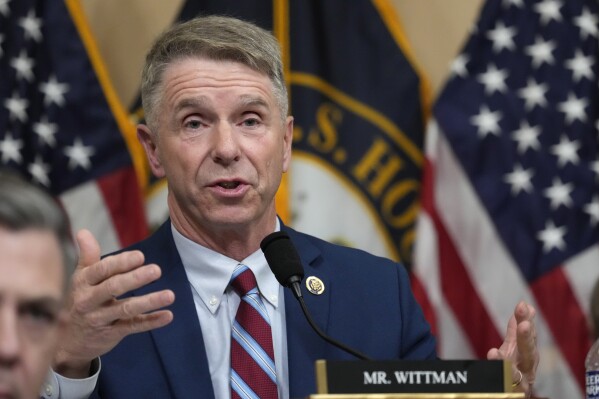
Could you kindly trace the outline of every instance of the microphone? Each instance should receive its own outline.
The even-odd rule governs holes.
[[[290,288],[295,296],[298,300],[302,299],[301,282],[304,276],[304,270],[297,252],[287,233],[282,231],[278,231],[266,236],[262,241],[260,245],[269,266],[276,278],[282,286]]]
[[[278,231],[268,235],[262,241],[260,245],[269,266],[276,278],[282,286],[290,288],[298,301],[305,316],[310,325],[317,334],[327,342],[362,360],[373,360],[365,355],[333,339],[320,330],[313,320],[304,301],[301,290],[301,282],[304,276],[303,267],[297,252],[287,233],[282,231]]]

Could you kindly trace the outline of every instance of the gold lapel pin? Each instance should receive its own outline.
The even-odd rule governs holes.
[[[306,280],[305,282],[307,290],[311,293],[315,295],[322,295],[325,289],[324,283],[317,277],[313,276],[309,276]]]

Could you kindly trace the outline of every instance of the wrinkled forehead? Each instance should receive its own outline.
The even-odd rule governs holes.
[[[259,81],[267,85],[271,92],[274,90],[274,83],[270,76],[266,73],[241,62],[233,60],[223,59],[216,59],[200,56],[185,56],[174,60],[167,65],[163,71],[161,78],[161,82],[164,87],[165,82],[175,79],[188,78],[211,77],[215,79],[234,79]]]
[[[165,72],[161,87],[163,105],[177,108],[189,105],[197,105],[218,97],[228,97],[228,101],[233,101],[242,105],[259,105],[270,108],[279,108],[273,84],[269,77],[240,63],[232,61],[218,61],[207,59],[187,58],[169,66]]]

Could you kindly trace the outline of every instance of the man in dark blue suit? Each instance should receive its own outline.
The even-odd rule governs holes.
[[[287,228],[276,216],[274,197],[283,175],[289,169],[294,119],[288,115],[287,95],[278,43],[271,34],[249,23],[230,18],[204,17],[173,27],[159,38],[147,56],[142,78],[142,96],[147,124],[138,126],[138,136],[145,150],[154,175],[167,178],[170,220],[148,239],[120,253],[100,259],[100,247],[88,231],[78,233],[81,257],[73,282],[72,325],[55,360],[55,382],[60,388],[62,397],[97,395],[108,398],[187,397],[239,397],[230,385],[231,326],[241,299],[228,283],[240,263],[248,267],[256,277],[259,293],[271,325],[278,398],[303,397],[315,392],[314,361],[318,359],[347,359],[351,356],[322,341],[310,328],[293,297],[280,286],[269,269],[259,244],[264,237],[277,230],[287,231],[298,250],[307,276],[319,279],[319,288],[304,296],[319,326],[343,343],[377,359],[426,359],[435,357],[435,341],[410,288],[406,271],[400,264],[353,249],[337,246]],[[511,358],[520,389],[528,389],[535,375],[538,356],[535,344],[534,309],[523,303],[516,308],[503,346],[490,352],[490,358]]]

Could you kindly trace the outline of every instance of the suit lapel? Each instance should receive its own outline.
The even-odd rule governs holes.
[[[170,222],[169,220],[149,239],[140,244],[139,249],[146,255],[146,263],[156,263],[162,268],[162,277],[156,282],[136,291],[134,295],[141,295],[166,289],[170,289],[177,293],[175,302],[169,309],[174,313],[174,320],[167,326],[150,332],[162,362],[163,371],[166,375],[175,397],[182,398],[192,396],[214,399],[214,394],[201,330],[189,282],[172,237]],[[305,318],[300,307],[290,290],[285,290],[285,301],[290,397],[303,397],[316,392],[314,373],[314,361],[326,358],[326,343],[314,332]],[[331,286],[329,269],[316,261],[321,259],[320,250],[302,236],[285,225],[281,228],[288,232],[299,253],[305,273],[302,290],[305,302],[316,325],[326,332],[328,324]],[[311,276],[318,277],[324,284],[325,288],[321,296],[308,293],[304,284],[305,279]]]
[[[326,342],[316,334],[305,318],[298,302],[289,289],[285,291],[285,301],[287,340],[289,371],[289,381],[290,397],[303,397],[316,392],[314,372],[314,361],[326,358]],[[316,261],[322,259],[319,250],[301,235],[283,225],[282,230],[288,232],[298,251],[304,268],[305,276],[302,282],[302,291],[305,303],[314,321],[320,329],[326,332],[328,324],[330,301],[330,276],[329,269]],[[325,289],[321,295],[315,295],[307,291],[305,284],[306,279],[311,276],[317,277],[323,282]]]
[[[182,263],[174,243],[171,230],[170,221],[168,221],[149,239],[142,244],[140,249],[145,253],[147,263],[157,263],[162,269],[162,277],[156,282],[137,291],[135,295],[141,295],[166,289],[170,289],[176,292],[175,302],[169,309],[173,312],[174,318],[170,324],[164,327],[150,332],[162,362],[163,370],[167,377],[175,397],[180,398],[193,396],[207,398],[213,398],[214,396],[203,338],[189,282]]]

